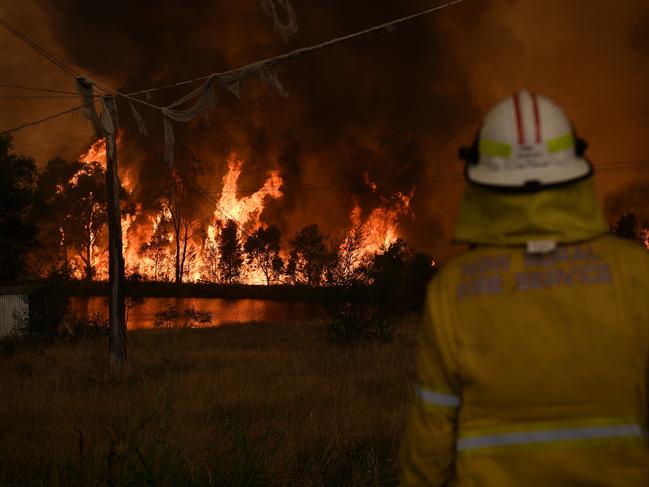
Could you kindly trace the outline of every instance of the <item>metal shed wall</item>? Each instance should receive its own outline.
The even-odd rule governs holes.
[[[0,295],[0,337],[9,335],[16,332],[16,326],[18,322],[15,316],[28,317],[28,298],[26,295],[14,294],[8,294],[6,295]]]

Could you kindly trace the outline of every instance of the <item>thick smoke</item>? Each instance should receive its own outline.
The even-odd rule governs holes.
[[[233,150],[246,160],[241,188],[259,188],[269,169],[279,168],[286,183],[284,198],[270,203],[263,219],[280,225],[286,237],[306,223],[317,222],[332,235],[348,226],[349,210],[357,199],[366,213],[381,203],[381,195],[416,192],[412,202],[415,217],[402,223],[406,239],[420,248],[447,255],[451,250],[440,242],[448,241],[462,185],[461,166],[456,157],[457,145],[470,141],[484,111],[498,99],[524,87],[558,97],[583,135],[591,140],[593,161],[633,160],[648,145],[639,142],[619,157],[611,140],[611,124],[617,129],[625,125],[598,115],[597,108],[577,106],[590,98],[561,97],[567,93],[630,85],[622,77],[633,74],[637,82],[649,78],[648,68],[638,62],[646,59],[649,19],[647,5],[641,0],[628,0],[626,9],[611,10],[609,1],[541,2],[467,0],[460,4],[397,28],[281,64],[279,76],[290,95],[287,99],[253,81],[246,85],[240,101],[225,90],[219,92],[219,105],[210,113],[209,124],[202,120],[176,128],[178,154],[190,148],[203,163],[202,186],[216,196],[228,154]],[[109,5],[78,0],[36,0],[10,11],[28,33],[47,27],[52,48],[96,80],[128,92],[237,67],[300,46],[309,45],[431,7],[430,0],[388,0],[380,2],[332,0],[325,2],[294,1],[300,32],[286,44],[256,1],[193,0],[115,1]],[[120,104],[121,118],[126,131],[121,158],[123,165],[135,166],[140,194],[150,194],[159,187],[162,171],[161,115],[141,106],[151,136],[135,137],[135,123],[126,104]],[[156,93],[151,101],[161,106],[179,98],[189,87]],[[625,181],[599,183],[605,193]],[[380,188],[375,194],[365,183],[366,176]]]
[[[479,110],[472,100],[469,73],[449,45],[451,30],[469,22],[480,23],[486,11],[484,4],[475,3],[468,8],[460,6],[400,27],[393,33],[383,32],[281,65],[280,78],[291,96],[287,99],[253,81],[245,87],[241,101],[225,91],[219,93],[220,104],[210,115],[209,125],[201,121],[177,129],[178,151],[190,148],[204,164],[203,185],[209,189],[218,187],[229,151],[235,150],[246,160],[242,187],[253,188],[262,182],[266,171],[277,166],[286,180],[285,198],[270,205],[265,220],[279,222],[288,235],[310,221],[318,221],[331,235],[346,228],[353,194],[367,212],[381,203],[381,196],[415,189],[414,212],[421,227],[437,228],[422,203],[427,194],[420,184],[433,160],[431,151],[474,120]],[[310,45],[431,6],[420,0],[353,3],[337,0],[324,3],[294,2],[301,30],[288,46],[272,29],[272,24],[256,2],[195,1],[190,6],[178,1],[135,2],[116,1],[108,8],[95,3],[69,0],[41,3],[49,15],[55,36],[70,61],[126,92],[239,66],[302,45]],[[122,105],[122,120],[128,131],[124,143],[148,154],[139,170],[140,191],[152,191],[159,182],[161,145],[159,114],[140,107],[152,134],[146,141],[128,135],[136,130],[126,105]],[[177,89],[155,95],[154,102],[163,105],[185,92]],[[429,244],[440,235],[417,233],[415,225],[409,225],[414,232],[406,238]],[[380,188],[376,194],[365,184],[366,174]]]

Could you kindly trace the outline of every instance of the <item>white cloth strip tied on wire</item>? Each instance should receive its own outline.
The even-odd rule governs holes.
[[[110,135],[115,134],[116,128],[111,115],[110,111],[106,105],[106,96],[102,97],[102,111],[100,116],[97,112],[95,104],[94,85],[92,81],[84,77],[76,77],[76,85],[77,91],[80,97],[86,118],[90,121],[97,137],[102,138]]]
[[[397,19],[354,33],[335,38],[312,46],[299,48],[271,58],[253,64],[259,64],[263,63],[274,66],[280,62],[318,51],[356,38],[384,30],[389,30],[400,24],[411,21],[415,19],[463,2],[465,0],[454,0],[444,4],[425,10],[421,12]],[[151,93],[162,90],[181,86],[205,80],[214,75],[224,79],[228,78],[236,81],[236,75],[247,67],[243,67],[220,73],[214,73],[210,75],[174,83],[155,88],[146,89],[124,94],[118,93],[119,96],[130,98],[137,102],[151,106],[150,104],[144,101],[133,97],[139,95],[144,95],[148,97]]]
[[[130,107],[138,128],[138,132],[142,135],[147,136],[148,132],[144,121],[142,117],[133,104],[131,99],[128,99],[129,105]]]
[[[164,159],[171,168],[175,161],[175,138],[173,130],[172,121],[184,122],[188,122],[202,115],[206,115],[208,110],[216,106],[217,100],[214,89],[214,84],[216,80],[216,76],[211,76],[204,84],[195,90],[185,95],[175,102],[161,109],[163,115],[165,147],[164,154]],[[174,108],[196,98],[196,102],[190,107],[184,110]]]
[[[293,35],[295,35],[298,31],[297,18],[295,10],[289,0],[260,0],[261,7],[265,14],[272,18],[273,22],[273,29],[278,32],[279,32],[285,42]],[[287,19],[285,23],[282,22],[276,7],[275,2],[285,11]]]
[[[217,81],[236,96],[240,97],[241,89],[244,82],[252,76],[257,75],[262,83],[272,86],[283,96],[289,96],[279,80],[277,73],[273,65],[267,62],[261,62],[249,66],[235,72],[223,74],[217,74],[210,76],[204,84],[166,107],[161,108],[163,116],[165,145],[164,158],[169,166],[173,166],[175,159],[175,138],[172,121],[183,122],[188,122],[200,116],[207,116],[207,112],[217,104],[214,86]],[[189,108],[182,110],[175,108],[195,99],[195,103]]]
[[[105,135],[103,127],[99,116],[96,110],[94,91],[94,86],[91,80],[84,77],[76,77],[76,85],[77,93],[79,94],[86,118],[90,121],[97,137],[104,137]]]

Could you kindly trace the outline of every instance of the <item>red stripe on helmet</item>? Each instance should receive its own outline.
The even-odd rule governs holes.
[[[521,114],[519,98],[517,92],[513,97],[515,112],[517,127],[518,132],[519,144],[525,144],[525,138],[524,134]]]
[[[537,144],[541,142],[541,132],[540,117],[537,97],[536,93],[532,93],[533,108],[534,114],[535,124],[535,128],[536,142]]]

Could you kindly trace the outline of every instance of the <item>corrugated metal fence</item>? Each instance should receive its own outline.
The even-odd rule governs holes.
[[[5,295],[0,295],[0,337],[8,335],[17,332],[16,327],[20,320],[28,318],[28,296],[21,294],[9,294]]]

